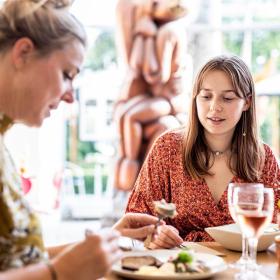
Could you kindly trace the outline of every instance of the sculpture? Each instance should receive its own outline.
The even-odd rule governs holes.
[[[127,69],[125,80],[115,107],[114,117],[117,123],[119,137],[119,158],[115,167],[114,187],[121,190],[130,190],[133,186],[144,158],[156,137],[169,128],[174,128],[180,125],[179,116],[185,109],[182,105],[187,103],[180,98],[185,91],[186,55],[186,33],[178,19],[186,15],[188,11],[186,4],[179,0],[119,0],[117,7],[118,41],[120,50]]]

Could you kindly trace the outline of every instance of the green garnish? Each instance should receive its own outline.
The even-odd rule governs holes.
[[[185,251],[180,251],[182,252],[178,253],[178,256],[176,261],[182,263],[191,263],[193,260],[193,256],[187,252]]]

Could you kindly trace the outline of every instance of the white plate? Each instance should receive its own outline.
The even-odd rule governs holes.
[[[131,279],[147,279],[152,280],[167,279],[171,280],[172,279],[179,279],[183,280],[192,279],[203,279],[208,278],[217,273],[226,270],[227,266],[223,259],[217,256],[212,255],[204,253],[195,253],[195,258],[205,262],[207,266],[211,268],[211,270],[204,273],[177,273],[176,275],[172,274],[169,275],[165,273],[164,275],[152,275],[136,274],[135,272],[124,269],[122,269],[120,261],[114,265],[113,264],[112,271],[121,276],[130,278]],[[123,257],[130,256],[137,256],[150,255],[155,257],[161,261],[166,262],[170,257],[174,257],[182,250],[146,250],[148,251],[136,252],[125,252]]]
[[[242,238],[240,230],[238,225],[236,224],[230,224],[228,225],[219,226],[215,227],[211,227],[205,228],[205,231],[214,239],[224,247],[231,250],[240,251],[242,250]],[[280,231],[276,229],[278,228],[276,224],[270,224],[265,230],[264,234],[259,238],[258,247],[258,251],[263,251],[267,249],[274,241],[275,236],[280,234]]]

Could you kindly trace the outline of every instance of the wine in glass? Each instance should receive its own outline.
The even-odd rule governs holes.
[[[248,191],[252,188],[253,189],[258,189],[262,190],[264,188],[263,184],[257,183],[230,183],[228,187],[228,192],[227,190],[228,198],[228,205],[231,216],[235,223],[238,223],[234,208],[233,199],[233,192],[235,188],[239,188],[247,189]],[[242,234],[242,254],[239,260],[237,261],[233,264],[231,264],[232,267],[241,269],[243,266],[248,265],[249,257],[249,249],[248,242],[247,238],[245,234]]]
[[[273,214],[274,206],[274,193],[272,188],[263,188],[263,190],[257,189],[252,189],[250,190],[239,187],[234,189],[233,194],[233,203],[234,207],[233,210],[235,213],[239,225],[243,234],[247,237],[249,246],[249,259],[250,265],[245,267],[238,276],[238,279],[267,279],[267,277],[259,272],[258,267],[256,263],[256,259],[258,240],[260,236],[263,232],[266,226],[271,222]]]

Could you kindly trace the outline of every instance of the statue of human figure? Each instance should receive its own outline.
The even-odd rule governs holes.
[[[186,88],[186,42],[186,32],[179,19],[185,16],[188,11],[187,5],[183,1],[177,0],[119,0],[117,6],[117,30],[118,46],[126,68],[125,79],[115,106],[114,118],[117,124],[119,139],[118,159],[114,171],[114,188],[127,191],[132,189],[142,163],[154,140],[166,130],[180,126],[179,115],[186,109],[181,105],[187,103],[181,100]]]

